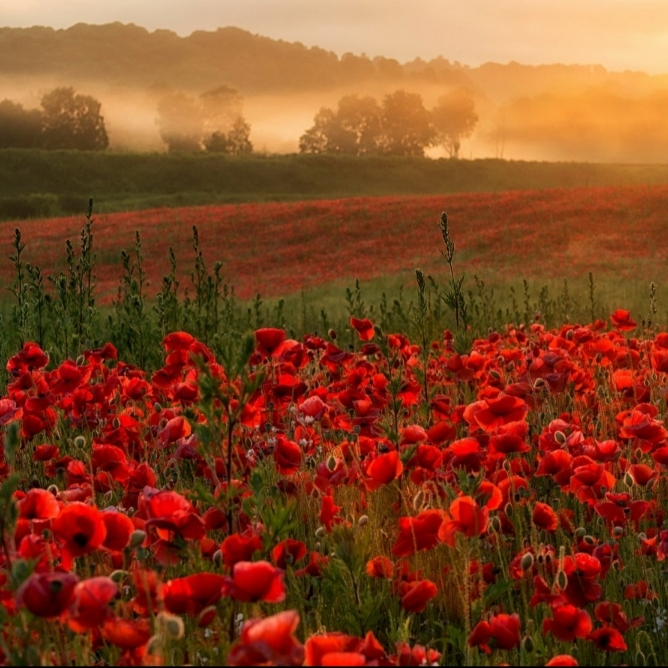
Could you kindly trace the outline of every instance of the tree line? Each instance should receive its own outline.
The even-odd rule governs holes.
[[[336,109],[322,108],[315,116],[313,125],[299,139],[300,152],[333,154],[423,156],[426,147],[442,145],[450,157],[458,158],[462,140],[472,134],[478,119],[472,97],[464,89],[455,89],[441,96],[432,110],[426,110],[420,95],[399,90],[385,96],[381,102],[370,96],[347,95],[340,99]],[[103,150],[110,145],[100,102],[89,95],[77,94],[73,87],[59,87],[43,95],[40,108],[27,110],[21,105],[6,99],[0,102],[0,148],[25,148]],[[235,88],[223,85],[193,97],[180,92],[167,94],[158,101],[157,122],[160,135],[170,152],[212,152],[233,155],[251,154],[254,149],[249,137],[251,128],[243,115],[243,98]]]
[[[302,135],[299,142],[300,152],[322,154],[423,156],[426,147],[442,145],[450,157],[457,158],[461,147],[461,140],[471,135],[478,120],[473,99],[464,89],[456,89],[441,96],[433,109],[427,111],[420,95],[400,90],[385,96],[381,103],[369,96],[347,95],[340,99],[336,109],[322,108],[315,116],[313,126]]]

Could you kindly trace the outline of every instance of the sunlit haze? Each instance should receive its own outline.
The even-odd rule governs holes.
[[[0,24],[12,27],[46,26],[66,28],[76,23],[132,22],[152,30],[160,28],[170,29],[183,36],[197,30],[210,30],[231,25],[270,37],[316,45],[340,54],[347,52],[381,55],[405,61],[418,57],[429,59],[440,55],[472,66],[491,61],[504,63],[513,60],[527,64],[560,63],[600,64],[614,70],[637,69],[653,73],[668,71],[668,4],[663,0],[471,0],[306,0],[193,0],[184,3],[180,0],[118,0],[112,3],[101,3],[96,0],[0,0]]]

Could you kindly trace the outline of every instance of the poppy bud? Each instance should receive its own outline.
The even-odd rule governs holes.
[[[164,643],[161,637],[157,635],[153,635],[149,640],[146,646],[146,653],[149,655],[157,655],[161,654],[164,650]]]
[[[85,357],[83,355],[79,355],[76,360],[76,366],[81,366],[83,365],[85,361]]]
[[[641,532],[638,534],[638,538],[640,541],[648,539],[647,538],[647,536],[645,532]]]
[[[568,584],[568,575],[562,570],[557,573],[556,579],[556,583],[557,587],[563,591],[567,588]]]
[[[490,521],[490,526],[495,532],[499,532],[501,529],[501,522],[498,516],[495,515]]]
[[[47,491],[51,493],[52,495],[57,496],[59,492],[59,490],[57,486],[52,484],[48,486]]]
[[[82,435],[78,435],[74,440],[74,444],[77,448],[81,448],[85,447],[85,439]]]
[[[539,377],[539,378],[536,379],[534,383],[534,388],[538,389],[539,388],[544,386],[546,384],[545,383],[544,379]]]
[[[107,505],[109,505],[113,499],[113,494],[114,496],[113,490],[108,490],[103,496],[104,500]]]
[[[369,520],[369,517],[366,515],[362,515],[358,520],[358,525],[361,527],[365,527]]]
[[[532,568],[534,561],[534,557],[532,553],[528,552],[523,555],[520,563],[522,570],[526,571]]]
[[[575,532],[575,538],[578,540],[582,540],[586,534],[586,529],[583,527],[578,527]]]
[[[574,330],[570,329],[566,332],[566,336],[567,340],[571,341],[573,339],[574,335],[573,331]]]
[[[505,515],[509,518],[511,518],[513,514],[513,507],[511,503],[507,503],[504,509]]]
[[[335,330],[330,328],[328,331],[328,336],[333,340],[335,340],[337,338],[337,334]]]
[[[642,457],[642,455],[643,453],[641,448],[636,448],[635,452],[634,453],[636,459],[640,460]]]
[[[332,454],[328,459],[326,464],[329,471],[331,472],[335,470],[337,462],[335,458]]]
[[[535,646],[534,642],[531,636],[527,636],[523,639],[522,644],[522,650],[528,653],[534,652]]]
[[[554,434],[554,438],[557,443],[561,445],[566,442],[566,435],[561,431],[556,431]]]
[[[156,402],[155,401],[153,408],[154,412],[158,413],[162,412],[162,407],[160,403]]]
[[[116,430],[117,429],[119,429],[121,425],[120,421],[118,417],[114,417],[112,421],[112,428]]]
[[[586,535],[583,537],[583,541],[589,545],[594,545],[596,541],[595,540],[591,535]]]
[[[612,534],[613,538],[619,538],[624,535],[624,530],[623,528],[619,526],[615,526],[612,531]]]
[[[597,364],[601,364],[600,363],[603,357],[601,352],[600,354],[600,352],[596,354],[595,359]]]
[[[501,378],[501,376],[497,370],[493,369],[491,370],[490,371],[490,376],[496,380],[500,380]]]
[[[147,535],[145,531],[138,529],[132,532],[128,546],[131,550],[143,544],[146,539]]]
[[[316,530],[315,534],[317,538],[323,538],[326,534],[325,528],[321,526]]]
[[[162,611],[157,616],[157,620],[164,630],[167,636],[174,639],[179,639],[183,637],[185,629],[183,620],[178,616]]]
[[[223,554],[221,550],[220,549],[215,551],[212,558],[213,562],[216,567],[220,567],[223,561]]]
[[[511,467],[511,465],[508,459],[504,459],[502,466],[508,472],[510,471]]]
[[[511,360],[506,366],[506,371],[510,373],[513,371],[514,371],[515,366],[513,361]]]
[[[126,579],[129,575],[128,571],[122,570],[115,570],[109,576],[112,581],[119,583]]]

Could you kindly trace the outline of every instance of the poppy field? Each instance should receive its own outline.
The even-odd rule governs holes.
[[[350,317],[333,327],[296,335],[269,321],[253,327],[251,317],[230,307],[227,294],[195,243],[191,293],[184,299],[176,293],[174,268],[156,297],[154,329],[141,325],[152,317],[143,292],[147,273],[140,248],[122,258],[125,269],[107,331],[95,303],[104,267],[92,237],[91,211],[80,238],[81,251],[68,247],[67,270],[48,293],[38,271],[23,264],[21,235],[15,236],[11,290],[16,302],[8,322],[19,340],[7,355],[5,388],[0,404],[3,443],[0,464],[0,658],[7,665],[663,665],[668,659],[667,521],[668,461],[668,334],[656,324],[656,304],[651,301],[648,319],[620,307],[600,318],[548,327],[540,315],[494,328],[476,320],[458,265],[460,227],[456,228],[457,255],[446,215],[437,240],[432,209],[430,243],[446,287],[429,286],[418,269],[416,295],[401,330],[385,311],[368,313],[358,293],[348,292]],[[633,197],[659,229],[658,203],[668,192],[659,188],[607,193],[610,210]],[[584,205],[583,192],[568,195],[574,212]],[[41,309],[63,323],[49,330]],[[394,201],[400,210],[428,200]]]

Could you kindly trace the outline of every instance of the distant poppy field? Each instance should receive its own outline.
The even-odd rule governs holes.
[[[191,228],[196,224],[205,243],[205,255],[208,262],[222,261],[224,274],[240,298],[281,297],[327,283],[410,274],[416,267],[435,272],[440,265],[434,249],[434,214],[446,209],[457,224],[458,244],[463,254],[461,268],[466,271],[504,279],[586,278],[588,271],[599,277],[634,278],[643,273],[657,277],[668,259],[664,244],[668,186],[638,186],[613,188],[589,188],[493,193],[472,193],[441,196],[374,197],[282,203],[247,204],[164,209],[96,215],[96,229],[98,249],[97,280],[99,294],[109,302],[117,289],[121,249],[131,249],[136,229],[141,234],[149,293],[156,294],[167,265],[170,245],[175,251],[181,277],[186,278],[195,255],[191,243]],[[63,269],[65,240],[78,238],[82,216],[22,222],[23,233],[31,240],[26,252],[27,259],[51,271]],[[9,280],[13,269],[4,263],[0,266],[0,279]],[[11,237],[7,234],[0,249],[3,257],[9,255]]]
[[[623,307],[591,321],[548,327],[540,315],[492,329],[468,310],[447,216],[441,216],[441,258],[434,215],[446,203],[453,220],[467,208],[470,224],[452,231],[465,268],[504,243],[550,272],[564,266],[580,220],[581,246],[601,248],[592,264],[611,254],[656,262],[666,188],[640,188],[283,204],[105,216],[81,229],[81,253],[70,246],[62,278],[45,288],[41,273],[25,266],[21,236],[15,235],[10,282],[14,303],[6,321],[17,341],[6,362],[6,389],[0,399],[0,660],[7,665],[663,665],[668,659],[668,427],[668,332]],[[360,298],[350,292],[350,317],[335,327],[296,336],[270,322],[251,328],[249,314],[232,309],[203,259],[220,248],[243,290],[299,290],[307,280],[328,280],[329,263],[341,260],[337,272],[388,272],[421,259],[439,266],[447,287],[430,290],[421,271],[403,331],[369,317]],[[214,242],[193,251],[192,290],[181,302],[169,278],[153,304],[144,301],[144,276],[157,281],[152,262],[172,244],[181,252],[179,215]],[[109,250],[140,217],[146,263],[127,255],[106,341],[89,346],[102,324],[94,292],[105,298]],[[51,221],[25,248],[47,268],[64,231],[74,237],[68,221]],[[565,222],[546,222],[557,201]],[[625,202],[626,213],[617,229],[609,223]],[[375,252],[389,263],[374,264]]]

